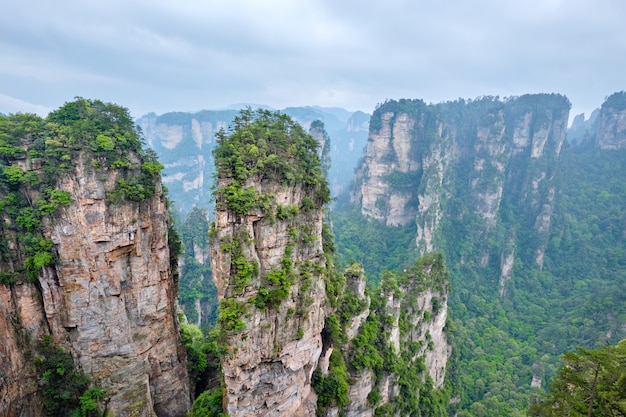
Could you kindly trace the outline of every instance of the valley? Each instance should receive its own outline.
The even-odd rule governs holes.
[[[386,100],[370,114],[320,107],[289,108],[282,111],[247,109],[145,115],[134,122],[123,107],[94,100],[76,99],[44,118],[21,114],[0,117],[0,256],[0,326],[7,337],[0,347],[1,415],[183,415],[198,416],[227,415],[363,416],[402,415],[482,417],[544,415],[561,403],[546,400],[550,381],[571,381],[552,392],[559,395],[573,385],[561,359],[566,351],[565,361],[581,364],[580,380],[590,388],[593,366],[604,367],[591,408],[619,410],[619,375],[626,374],[621,363],[626,323],[626,92],[611,94],[589,120],[579,116],[567,131],[571,102],[560,94],[532,94],[502,99],[490,96],[432,104],[419,99]],[[572,394],[570,401],[585,403],[584,395]]]

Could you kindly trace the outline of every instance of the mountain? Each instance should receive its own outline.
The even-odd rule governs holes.
[[[380,287],[366,291],[362,266],[354,262],[341,274],[334,269],[332,235],[324,219],[323,208],[331,200],[319,155],[319,142],[285,114],[247,110],[234,120],[232,134],[223,137],[215,151],[217,168],[216,213],[210,232],[212,269],[220,304],[217,328],[211,333],[220,346],[219,366],[213,379],[222,382],[199,395],[192,411],[198,415],[210,412],[226,412],[231,416],[263,415],[330,416],[342,414],[353,416],[410,414],[441,415],[449,398],[449,390],[443,390],[444,372],[450,351],[446,336],[448,287],[447,274],[441,256],[424,257],[402,274],[388,273]],[[328,137],[321,124],[316,124],[311,131],[321,137]]]
[[[206,110],[195,113],[172,112],[158,116],[152,112],[138,119],[137,123],[142,130],[147,144],[156,151],[160,161],[165,165],[163,182],[167,187],[177,210],[185,217],[194,205],[208,209],[211,199],[211,188],[213,184],[214,167],[212,151],[215,146],[215,135],[221,128],[226,130],[238,112],[234,110]],[[290,107],[281,111],[297,120],[306,130],[316,120],[323,122],[332,142],[330,150],[331,165],[329,169],[329,179],[331,191],[334,196],[347,188],[353,176],[354,170],[367,138],[369,115],[362,112],[351,112],[337,108],[307,107]]]
[[[341,200],[332,216],[340,261],[366,256],[365,270],[374,281],[384,269],[401,267],[410,253],[442,252],[450,273],[452,290],[449,303],[454,325],[453,354],[446,378],[451,378],[458,401],[450,410],[460,416],[524,415],[530,398],[546,385],[558,366],[558,355],[579,345],[590,347],[605,340],[615,343],[626,336],[625,270],[626,169],[624,118],[624,92],[611,95],[599,110],[595,126],[581,142],[565,140],[570,104],[566,97],[554,94],[535,94],[501,100],[494,96],[428,105],[421,100],[389,101],[378,107],[372,116],[367,147],[357,173],[349,201]]]
[[[113,415],[166,416],[183,414],[190,406],[190,388],[176,312],[176,241],[171,239],[167,199],[161,188],[159,172],[161,167],[153,153],[142,150],[141,139],[126,109],[97,101],[78,99],[53,112],[45,119],[32,115],[15,115],[0,118],[0,258],[0,329],[3,336],[0,345],[0,415],[7,416],[75,415],[95,412]]]

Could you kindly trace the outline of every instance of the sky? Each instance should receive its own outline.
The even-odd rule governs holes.
[[[44,115],[77,96],[117,103],[129,109],[135,118],[150,112],[191,111],[222,108],[237,103],[263,104],[279,109],[291,106],[315,105],[373,112],[377,104],[389,99],[420,98],[433,103],[461,98],[474,98],[486,95],[508,97],[531,93],[559,93],[568,96],[573,106],[570,117],[582,112],[588,114],[614,92],[626,90],[626,1],[622,0],[254,0],[56,0],[4,0],[0,17],[0,113],[32,112]]]

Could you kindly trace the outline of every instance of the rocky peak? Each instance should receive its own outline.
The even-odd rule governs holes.
[[[329,193],[317,153],[318,143],[287,116],[265,111],[244,111],[235,119],[230,134],[219,137],[215,155],[218,168],[218,186],[216,194],[216,219],[211,232],[211,262],[220,301],[219,327],[228,350],[222,361],[225,389],[225,410],[232,416],[259,415],[315,415],[315,394],[311,387],[311,377],[322,352],[322,331],[328,311],[329,284],[332,280],[324,247],[322,205],[329,201]]]
[[[52,113],[47,120],[31,120],[26,130],[17,123],[7,137],[18,160],[5,159],[4,173],[13,172],[6,189],[6,175],[0,188],[1,214],[4,220],[0,228],[10,245],[2,250],[0,297],[0,323],[5,340],[0,346],[0,369],[6,370],[1,388],[3,400],[0,409],[2,415],[42,415],[48,389],[69,389],[71,380],[40,390],[37,383],[52,381],[33,364],[46,363],[47,358],[39,356],[42,345],[57,346],[55,351],[70,355],[76,371],[90,378],[90,387],[102,390],[96,409],[117,415],[170,416],[186,413],[190,405],[189,384],[185,364],[185,354],[179,339],[176,305],[175,255],[171,253],[168,235],[169,217],[158,174],[160,164],[148,153],[143,153],[138,135],[126,110],[110,104],[79,99]],[[65,399],[55,398],[52,403],[58,412],[70,413],[83,392],[76,392]],[[79,380],[75,372],[65,368],[63,375]]]
[[[464,229],[470,220],[480,226],[472,227],[471,233],[486,237],[497,228],[503,202],[525,207],[532,218],[529,222],[542,236],[536,249],[535,262],[541,267],[552,210],[554,168],[564,141],[570,104],[565,97],[553,94],[538,94],[511,98],[503,101],[495,96],[430,105],[420,100],[389,101],[378,108],[372,117],[368,144],[363,161],[357,172],[356,187],[351,201],[359,204],[363,215],[381,220],[388,226],[416,223],[416,244],[421,254],[441,249],[436,242],[441,239],[441,225],[444,218]],[[490,256],[487,250],[478,249],[480,265],[487,265]],[[448,211],[454,206],[454,214]]]
[[[601,107],[598,117],[597,129],[595,139],[596,146],[601,149],[622,149],[626,148],[626,92],[617,92],[608,97]]]
[[[330,139],[324,128],[324,123],[318,120],[316,120],[311,123],[309,130],[309,134],[318,142],[319,146],[318,156],[321,162],[322,166],[322,171],[325,178],[328,178],[328,173],[331,166],[331,146]]]
[[[409,415],[419,412],[425,415],[434,415],[438,413],[418,405],[411,399],[428,398],[432,391],[443,387],[447,363],[451,350],[445,331],[447,319],[448,276],[441,255],[430,254],[418,260],[412,267],[396,274],[389,272],[383,275],[381,285],[372,296],[371,304],[368,296],[359,292],[360,285],[364,280],[362,268],[357,264],[350,265],[344,272],[347,287],[342,303],[337,312],[339,322],[344,325],[344,339],[338,338],[326,352],[341,352],[346,365],[343,369],[340,361],[330,359],[330,369],[321,369],[326,376],[316,387],[322,401],[318,401],[318,411],[327,416],[345,415],[350,416],[372,416],[384,412],[388,415]],[[338,391],[336,401],[328,403],[328,386],[342,386],[337,376],[345,372],[346,390],[344,401]]]

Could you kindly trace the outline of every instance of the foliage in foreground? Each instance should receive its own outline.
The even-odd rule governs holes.
[[[566,416],[570,417],[585,416],[626,416],[626,340],[622,340],[619,344],[612,346],[604,346],[598,349],[586,349],[580,348],[575,352],[569,352],[563,355],[565,365],[560,369],[550,385],[550,391],[548,396],[531,406],[529,412],[530,416],[555,417]]]
[[[53,341],[50,337],[46,336],[39,342],[37,349],[39,354],[36,358],[35,365],[39,374],[44,400],[43,409],[45,416],[63,416],[84,417],[97,416],[98,404],[105,396],[105,391],[97,387],[89,388],[89,378],[83,373],[75,369],[74,363],[71,355]]]

